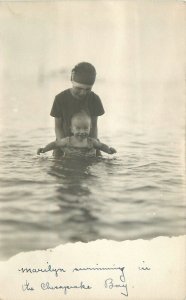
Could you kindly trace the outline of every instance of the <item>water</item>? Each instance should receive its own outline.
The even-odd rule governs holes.
[[[1,258],[4,259],[21,251],[50,248],[63,243],[81,241],[86,242],[98,239],[130,240],[142,238],[147,239],[162,235],[167,236],[185,234],[184,169],[184,115],[181,101],[177,112],[181,118],[176,118],[172,121],[176,111],[172,101],[172,111],[167,115],[167,108],[162,106],[160,112],[149,120],[149,113],[153,106],[153,100],[147,106],[137,102],[136,98],[132,98],[132,88],[124,89],[129,97],[116,108],[112,109],[111,97],[103,103],[108,113],[99,121],[100,139],[105,143],[116,148],[118,153],[112,156],[105,154],[100,158],[91,159],[55,160],[50,153],[39,156],[35,155],[37,148],[46,144],[54,139],[53,120],[49,115],[49,109],[54,98],[49,99],[42,111],[39,100],[44,92],[49,93],[45,86],[39,84],[31,87],[35,97],[32,95],[25,97],[24,87],[17,88],[17,96],[12,97],[10,90],[6,102],[2,102],[3,116],[1,139],[0,172],[1,187],[0,196],[1,214],[0,218]],[[97,88],[104,95],[108,94],[108,84],[98,83]],[[123,94],[123,86],[117,86],[118,98]],[[130,111],[132,106],[131,100],[136,111],[135,117]],[[38,109],[33,105],[38,100]],[[156,121],[161,113],[161,122]]]

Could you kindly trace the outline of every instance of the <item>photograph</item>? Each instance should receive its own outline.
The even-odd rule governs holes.
[[[51,249],[61,245],[83,243],[86,247],[89,243],[103,240],[119,242],[142,240],[151,241],[159,237],[174,238],[184,236],[186,232],[185,170],[185,44],[185,6],[183,1],[109,1],[74,0],[66,1],[0,1],[0,130],[1,134],[0,153],[0,261],[4,262],[21,253]]]

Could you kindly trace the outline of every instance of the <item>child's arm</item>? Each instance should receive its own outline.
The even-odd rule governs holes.
[[[113,154],[117,152],[114,148],[110,147],[105,144],[102,143],[95,139],[92,139],[93,145],[95,149],[98,149],[109,154]]]
[[[39,154],[42,153],[43,153],[56,149],[57,148],[56,141],[55,141],[53,142],[52,142],[48,144],[43,148],[39,148],[37,151],[38,156]]]
[[[63,139],[52,142],[48,144],[43,148],[39,148],[37,151],[38,156],[40,153],[44,153],[55,149],[60,148],[65,146],[67,142],[67,138],[63,138]]]

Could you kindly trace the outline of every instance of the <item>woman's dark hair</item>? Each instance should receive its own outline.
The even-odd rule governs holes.
[[[75,66],[72,70],[71,76],[71,80],[73,80],[79,83],[93,85],[95,81],[96,75],[96,71],[95,67],[91,64],[87,62],[81,62],[76,65]]]
[[[83,73],[81,72],[87,73],[91,73],[92,75],[96,75],[96,71],[95,67],[91,64],[87,62],[81,62],[76,65],[75,66],[72,70],[72,72],[75,71],[73,72],[78,72]]]

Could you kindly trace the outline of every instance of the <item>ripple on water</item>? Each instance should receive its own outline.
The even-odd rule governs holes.
[[[185,222],[183,195],[184,197],[183,185],[184,181],[183,168],[178,158],[177,150],[173,147],[166,152],[165,145],[149,145],[148,141],[143,140],[131,141],[136,137],[130,134],[130,138],[125,144],[120,140],[112,138],[112,143],[118,149],[118,154],[112,157],[105,154],[100,158],[88,160],[57,160],[52,157],[51,153],[39,156],[35,155],[38,145],[43,143],[44,139],[42,135],[33,133],[34,138],[31,143],[27,138],[20,137],[16,142],[16,136],[9,137],[13,142],[6,142],[2,150],[0,160],[0,177],[1,181],[0,204],[2,211],[0,231],[3,237],[1,244],[2,250],[7,253],[30,249],[47,248],[64,242],[87,241],[103,238],[118,240],[145,238],[152,238],[159,235],[183,234],[183,226]],[[142,135],[137,137],[142,139]]]

